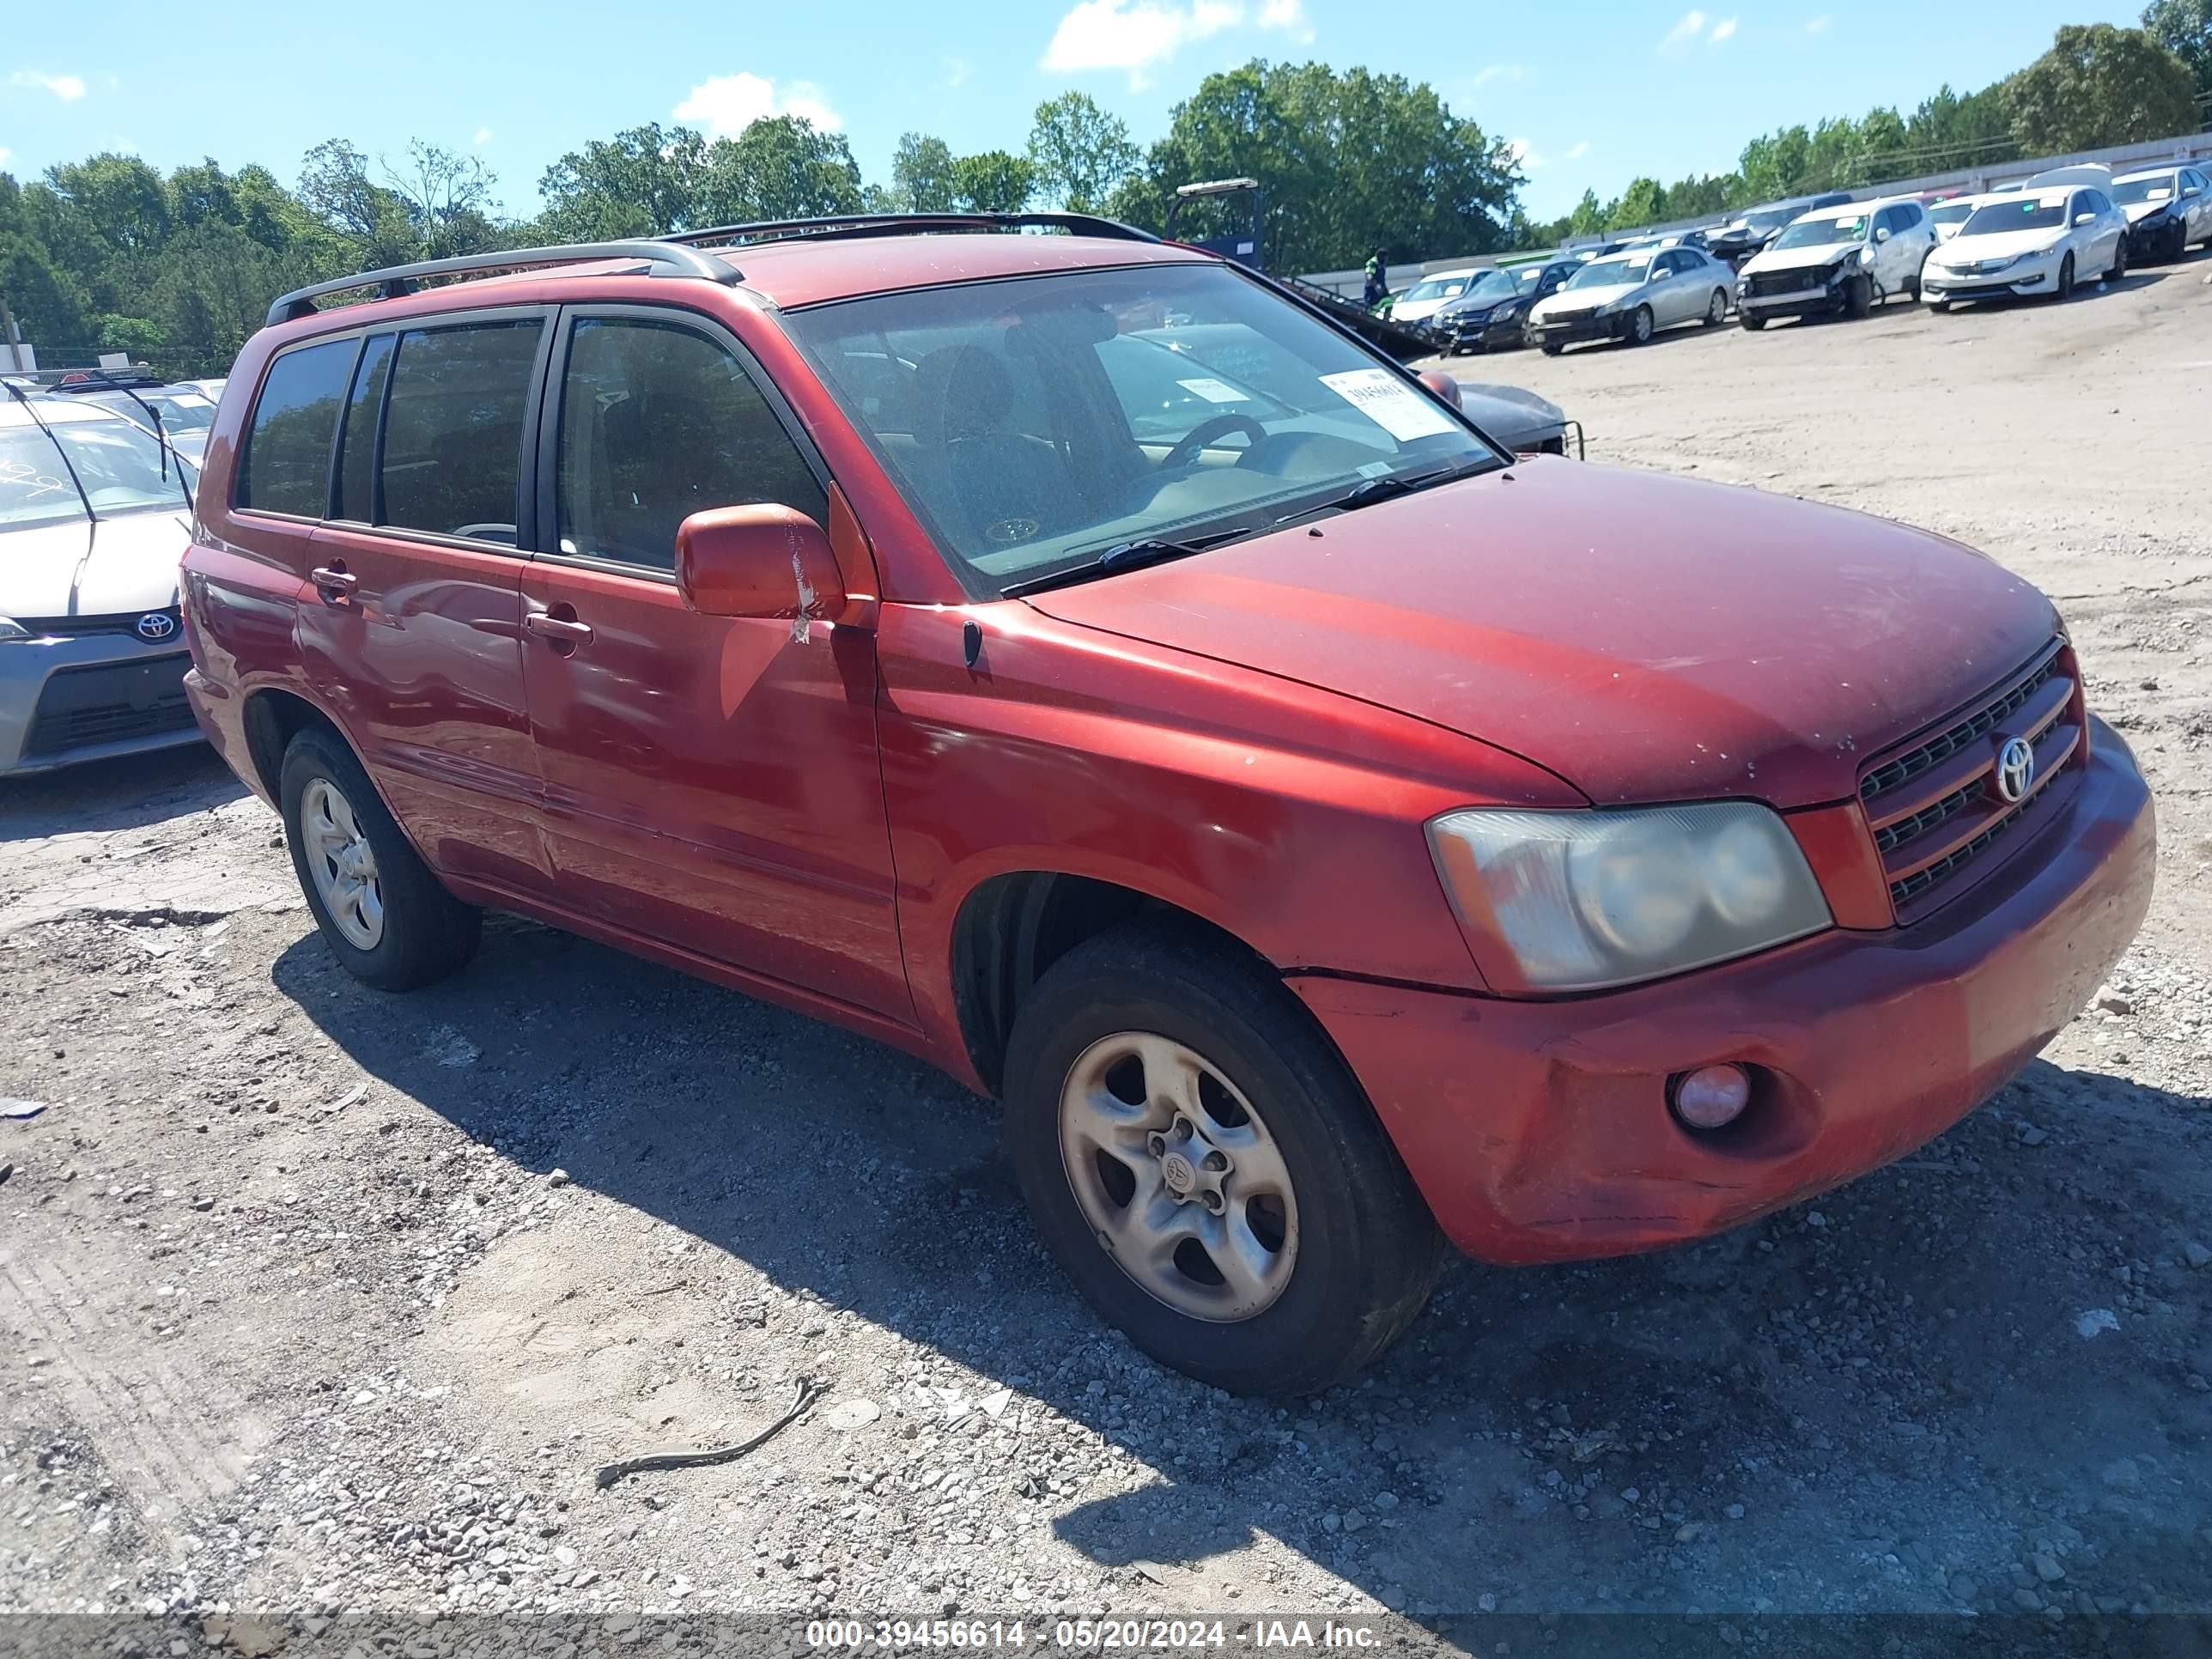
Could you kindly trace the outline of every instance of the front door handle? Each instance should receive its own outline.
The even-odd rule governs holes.
[[[571,617],[564,617],[544,612],[531,612],[524,617],[524,627],[527,631],[552,641],[557,647],[574,647],[592,639],[593,631],[590,625]]]

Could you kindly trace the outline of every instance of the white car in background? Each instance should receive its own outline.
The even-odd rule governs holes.
[[[1936,245],[1935,232],[1917,198],[1898,198],[1813,210],[1792,222],[1739,270],[1735,297],[1742,326],[1754,331],[1777,318],[1816,314],[1866,315],[1875,304],[1899,295],[1917,298],[1923,261]]]
[[[0,777],[201,741],[182,684],[188,659],[179,608],[179,565],[188,538],[196,471],[139,425],[88,398],[0,393]]]
[[[1698,248],[1686,246],[1624,252],[1589,261],[1555,293],[1532,307],[1528,331],[1547,355],[1558,355],[1567,344],[1583,340],[1612,339],[1635,345],[1647,343],[1657,331],[1690,321],[1716,327],[1726,320],[1732,272]]]
[[[2110,195],[2128,218],[2131,259],[2147,262],[2179,260],[2191,243],[2203,242],[2212,246],[2212,180],[2202,168],[2185,164],[2134,172],[2116,180]]]
[[[1390,320],[1399,323],[1425,323],[1446,304],[1463,295],[1480,272],[1474,267],[1427,275],[1401,294],[1391,306]]]
[[[1976,210],[1954,235],[1929,258],[1923,273],[1923,293],[1936,311],[1948,310],[1951,303],[2008,297],[2069,297],[2079,281],[2118,278],[2126,270],[2128,220],[2099,187],[2086,185],[2039,188],[2003,194]]]
[[[1978,193],[1948,198],[1928,208],[1927,213],[1938,245],[1951,239],[1976,209],[1991,201],[2003,199],[2002,194]]]

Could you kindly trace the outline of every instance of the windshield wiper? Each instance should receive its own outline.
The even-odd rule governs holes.
[[[1251,528],[1239,528],[1178,540],[1153,538],[1137,538],[1115,544],[1081,563],[1040,576],[1006,585],[1000,590],[1002,597],[1016,597],[1194,555],[1255,533]]]
[[[1379,501],[1415,492],[1493,469],[1496,464],[1492,458],[1486,457],[1410,476],[1394,472],[1364,479],[1335,497],[1304,508],[1278,521],[1276,527],[1303,520],[1320,513],[1357,509]]]

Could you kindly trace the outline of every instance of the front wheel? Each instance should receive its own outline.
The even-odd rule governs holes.
[[[1540,349],[1545,356],[1556,357],[1560,355],[1564,349],[1564,343],[1554,341],[1540,341]]]
[[[1087,941],[1053,964],[1021,1008],[1008,1050],[1005,1089],[1010,1158],[1043,1242],[1091,1306],[1162,1364],[1232,1392],[1299,1394],[1323,1389],[1379,1356],[1419,1312],[1441,1266],[1443,1243],[1426,1208],[1356,1081],[1308,1014],[1273,975],[1230,945],[1176,924],[1139,921]]]
[[[2109,283],[2117,283],[2126,276],[2128,266],[2128,252],[2126,237],[2123,235],[2117,241],[2112,263],[2106,274],[2106,280]]]
[[[1875,288],[1871,276],[1862,275],[1850,280],[1845,288],[1844,311],[1851,319],[1862,319],[1870,314],[1875,301]]]
[[[1626,337],[1629,344],[1639,346],[1648,343],[1654,335],[1654,316],[1649,306],[1638,306],[1631,315]]]
[[[376,989],[411,990],[450,975],[472,957],[479,940],[482,913],[453,899],[408,842],[350,749],[331,731],[309,726],[291,738],[281,766],[279,793],[289,853],[307,904],[329,947],[349,972]]]
[[[1739,311],[1739,320],[1741,327],[1747,331],[1756,331],[1765,329],[1770,319],[1765,316],[1747,311]]]
[[[1728,307],[1728,297],[1725,289],[1717,289],[1713,291],[1705,318],[1705,325],[1709,327],[1718,327],[1724,322]]]
[[[2063,258],[2056,290],[2056,298],[2062,302],[2071,298],[2075,286],[2075,262],[2073,254],[2069,252]]]

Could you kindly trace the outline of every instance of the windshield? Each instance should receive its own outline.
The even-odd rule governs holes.
[[[1447,300],[1457,297],[1468,289],[1469,278],[1464,273],[1452,276],[1428,278],[1416,283],[1400,296],[1400,304]]]
[[[946,553],[989,589],[1070,571],[1121,544],[1257,533],[1376,477],[1404,477],[1497,459],[1468,428],[1394,367],[1228,268],[1166,265],[1090,270],[895,293],[814,307],[787,315],[786,326]]]
[[[1973,203],[1966,201],[1942,204],[1928,210],[1928,216],[1931,222],[1938,226],[1955,225],[1962,223],[1976,210]]]
[[[1650,260],[1647,257],[1634,259],[1617,258],[1596,260],[1584,265],[1565,286],[1576,289],[1637,284],[1647,281]]]
[[[42,460],[35,446],[26,453],[10,449],[25,465],[42,467],[45,477],[57,478],[70,496],[67,512],[50,513],[52,489],[44,478],[29,495],[45,517],[82,517],[83,501],[76,498],[78,487],[98,519],[146,508],[188,507],[186,467],[149,433],[121,418],[76,418],[50,419],[46,432],[29,431],[46,449]],[[0,439],[22,440],[27,428],[9,428]],[[68,463],[65,470],[56,466],[53,448],[58,444]]]
[[[2120,181],[2115,184],[2111,192],[2112,200],[2121,206],[2168,200],[2174,195],[2176,174],[2167,173],[2140,179]]]
[[[1776,250],[1863,241],[1869,220],[1863,213],[1801,219],[1790,225],[1777,237],[1771,246]]]
[[[1499,301],[1514,297],[1517,292],[1514,278],[1506,272],[1492,269],[1483,271],[1472,280],[1462,297],[1462,304]]]
[[[85,518],[84,505],[50,438],[35,425],[0,428],[0,526],[16,528]]]
[[[1960,228],[1959,235],[1966,236],[2060,228],[2064,222],[2064,204],[2061,201],[2042,202],[2029,198],[1989,204],[1976,210]]]
[[[162,392],[142,392],[136,395],[118,392],[94,394],[89,399],[143,425],[149,420],[146,405],[159,416],[164,431],[173,436],[181,433],[210,430],[217,406],[198,396]]]

